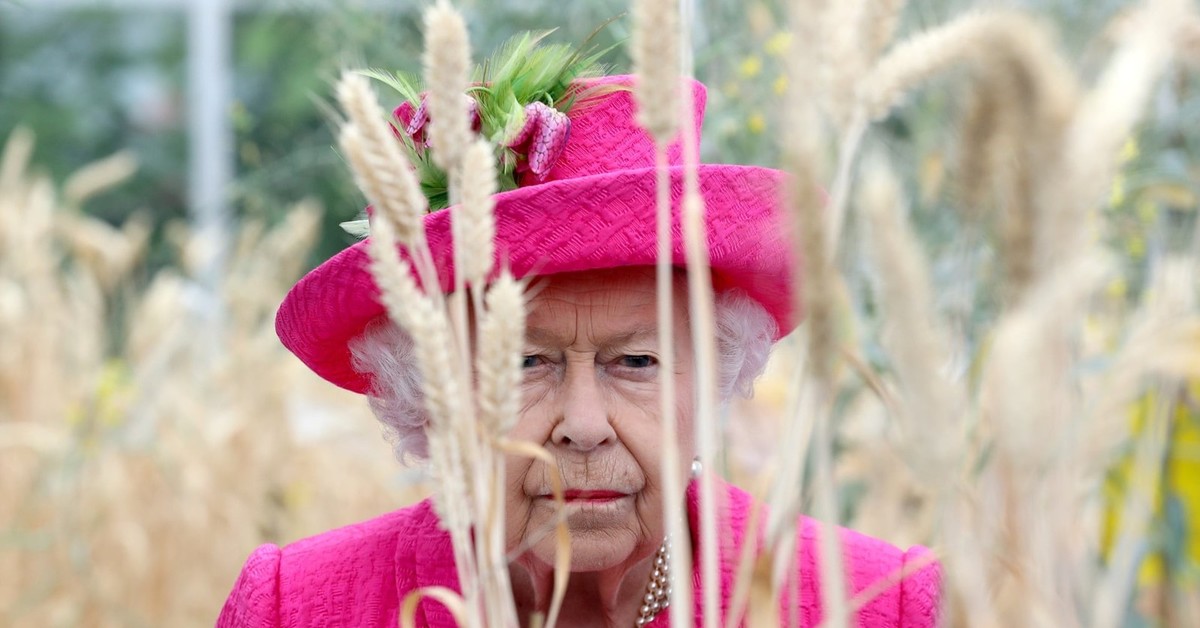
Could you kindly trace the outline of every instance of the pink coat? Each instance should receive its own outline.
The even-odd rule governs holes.
[[[458,590],[450,539],[440,527],[430,500],[360,523],[305,539],[282,548],[272,545],[261,545],[248,559],[217,621],[218,628],[375,627],[397,627],[398,605],[406,593],[425,586],[438,585]],[[889,577],[893,579],[909,564],[912,574],[886,588],[857,613],[857,625],[867,627],[931,627],[937,624],[940,570],[921,547],[903,551],[881,541],[847,530],[840,530],[849,590],[853,594]],[[817,626],[821,616],[817,556],[817,523],[803,517],[799,530],[799,615],[802,627]],[[752,500],[744,491],[727,485],[726,527],[731,550],[721,553],[722,607],[728,609],[740,547]],[[417,615],[417,626],[455,626],[451,616],[439,603],[422,600]],[[693,530],[698,529],[696,489],[688,490],[688,510]],[[662,612],[648,625],[658,628],[669,627],[668,612]],[[698,618],[701,596],[696,596]]]

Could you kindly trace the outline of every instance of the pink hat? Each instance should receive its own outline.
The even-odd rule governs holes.
[[[516,277],[633,266],[654,266],[656,245],[655,196],[655,143],[635,121],[635,103],[630,89],[607,91],[593,103],[570,110],[570,137],[550,170],[540,179],[524,176],[519,188],[495,195],[496,261],[506,265]],[[782,172],[761,167],[703,164],[699,166],[699,182],[705,205],[710,261],[715,290],[740,289],[763,305],[778,323],[780,337],[792,330],[799,316],[793,310],[793,259],[782,211]],[[364,239],[343,250],[302,278],[286,296],[277,314],[276,330],[284,345],[320,376],[348,390],[364,393],[370,389],[369,379],[353,370],[348,344],[373,320],[386,314],[368,267],[367,243]],[[425,217],[425,228],[444,292],[451,289],[453,273],[448,211],[434,211]],[[673,262],[680,267],[686,263],[679,221],[683,171],[680,142],[675,142],[669,150],[674,222]],[[612,76],[578,81],[589,87],[601,85],[632,86],[633,76]],[[697,127],[702,119],[706,95],[704,85],[692,81]]]

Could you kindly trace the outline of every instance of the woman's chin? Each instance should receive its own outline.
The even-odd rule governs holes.
[[[626,563],[633,552],[649,542],[644,538],[646,529],[638,512],[637,499],[633,494],[610,498],[570,500],[567,505],[569,511],[566,520],[571,539],[571,572],[600,571]],[[558,509],[551,498],[533,500],[529,522],[517,529],[523,530],[551,530],[558,515]],[[538,561],[546,565],[554,565],[556,548],[555,535],[551,532],[534,545],[532,552]]]
[[[602,536],[581,535],[572,537],[571,572],[579,573],[603,571],[626,563],[635,547],[635,543],[630,539],[615,539],[607,535]]]
[[[571,572],[578,573],[603,571],[626,563],[639,544],[638,535],[629,529],[610,529],[580,528],[569,526],[571,534]],[[557,546],[552,540],[548,539],[534,546],[533,553],[538,561],[548,566],[555,565]]]

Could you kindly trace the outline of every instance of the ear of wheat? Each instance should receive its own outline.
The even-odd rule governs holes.
[[[639,108],[638,121],[656,140],[656,277],[658,342],[662,377],[660,381],[660,412],[662,423],[663,510],[668,534],[675,548],[670,557],[672,624],[675,628],[692,625],[693,591],[690,583],[680,575],[692,573],[690,538],[680,506],[684,500],[684,480],[680,473],[681,461],[678,443],[675,381],[671,375],[676,372],[674,340],[674,285],[671,183],[666,154],[668,143],[677,137],[682,107],[679,96],[682,78],[678,62],[681,58],[678,4],[659,0],[639,0],[633,4],[633,37],[631,51],[638,80],[635,91]]]

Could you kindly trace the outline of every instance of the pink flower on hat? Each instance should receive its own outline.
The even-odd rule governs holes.
[[[408,101],[403,102],[394,110],[393,114],[403,127],[401,132],[411,138],[416,147],[427,147],[425,128],[428,122],[428,113],[426,100],[422,97],[418,107],[414,107],[412,103]]]
[[[393,112],[394,117],[403,125],[403,133],[412,139],[413,145],[419,148],[428,148],[430,144],[426,133],[429,117],[426,98],[422,95],[418,106],[414,108],[413,104],[408,101],[401,103]],[[474,98],[464,95],[471,120],[471,127],[473,131],[478,132],[482,124],[478,109],[478,104]],[[396,131],[398,138],[400,132]]]
[[[549,172],[563,152],[570,134],[570,120],[566,114],[541,102],[534,102],[525,106],[524,113],[525,121],[520,130],[506,143],[507,147],[519,153],[526,152],[526,161],[523,167],[532,173],[540,180]]]

